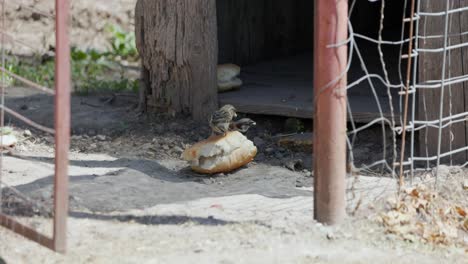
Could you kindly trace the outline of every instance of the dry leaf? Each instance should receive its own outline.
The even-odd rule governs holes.
[[[463,217],[466,217],[467,215],[466,211],[464,209],[460,207],[456,206],[455,208],[458,214]]]
[[[411,196],[414,197],[419,198],[419,193],[417,189],[413,189],[410,193]]]

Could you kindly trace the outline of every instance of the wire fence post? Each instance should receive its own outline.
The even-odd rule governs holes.
[[[346,42],[348,30],[348,0],[315,0],[314,41],[314,109],[314,207],[314,218],[321,223],[330,224],[338,224],[343,220],[346,214],[345,188],[346,172],[346,119],[347,109],[346,90],[347,80],[346,76],[347,54],[347,46]],[[342,45],[329,46],[338,43]]]
[[[70,84],[71,80],[70,71],[70,51],[68,31],[69,27],[69,0],[56,0],[56,45],[55,90],[56,94],[55,99],[55,141],[56,145],[55,158],[55,190],[54,201],[55,205],[54,226],[54,249],[58,252],[64,253],[66,249],[66,231],[68,211],[68,155],[70,140]]]

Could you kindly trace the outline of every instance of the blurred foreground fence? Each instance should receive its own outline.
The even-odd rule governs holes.
[[[401,188],[423,180],[429,176],[437,187],[440,165],[447,165],[465,169],[468,163],[468,1],[448,0],[360,1],[348,1],[316,2],[316,20],[322,10],[328,9],[327,16],[321,18],[331,20],[323,26],[331,26],[324,31],[330,34],[319,35],[319,21],[315,21],[315,57],[328,53],[328,60],[315,61],[315,78],[324,78],[319,69],[334,73],[334,77],[315,84],[316,119],[315,136],[315,198],[327,203],[327,209],[322,209],[322,213],[335,215],[345,206],[329,197],[342,197],[344,180],[335,174],[343,174],[339,148],[330,146],[325,153],[316,145],[331,144],[342,144],[340,136],[331,136],[340,131],[343,124],[342,117],[333,113],[340,111],[340,105],[333,102],[338,96],[355,97],[347,102],[347,186],[348,211],[359,207],[364,196],[372,192],[396,191]],[[354,189],[354,183],[359,180],[359,175],[378,176],[392,183],[389,187],[380,180],[361,190]],[[378,117],[367,123],[355,121],[352,114],[354,109],[362,110],[363,105]],[[342,67],[330,63],[338,58],[347,65]],[[346,58],[340,53],[345,46],[348,50]],[[348,8],[348,19],[340,12]],[[348,38],[343,40],[341,36],[348,29]],[[328,132],[319,131],[329,124]],[[319,101],[334,105],[332,109]],[[327,164],[320,156],[332,163]],[[331,123],[342,125],[331,127]],[[339,84],[346,82],[345,88]]]
[[[69,26],[69,0],[55,0],[55,6],[56,13],[55,20],[56,33],[55,60],[55,89],[50,89],[13,73],[7,69],[6,64],[7,57],[5,49],[6,44],[13,45],[22,45],[27,47],[34,48],[33,43],[27,43],[8,34],[5,14],[8,2],[1,0],[2,9],[1,30],[0,34],[2,46],[2,66],[0,70],[2,74],[1,96],[0,143],[0,224],[10,230],[53,250],[60,252],[65,252],[66,244],[68,205],[68,153],[70,141],[70,49],[68,32]],[[8,184],[4,179],[6,170],[4,164],[5,160],[4,153],[9,150],[4,146],[3,141],[8,133],[5,121],[6,115],[20,120],[36,129],[55,136],[55,165],[53,199],[53,209],[23,194],[16,188]],[[12,110],[6,105],[5,98],[8,89],[15,89],[8,85],[7,79],[14,79],[24,85],[55,97],[55,129],[45,127]],[[30,214],[53,218],[53,226],[52,235],[45,235],[29,224],[25,224],[20,221],[21,216]],[[24,208],[25,212],[19,212],[10,206]],[[38,9],[33,9],[37,14],[44,14]],[[45,14],[46,18],[50,16]]]

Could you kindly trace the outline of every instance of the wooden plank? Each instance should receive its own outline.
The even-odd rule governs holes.
[[[440,107],[441,89],[427,89],[418,91],[418,120],[436,120],[440,119]],[[442,65],[443,53],[432,53],[420,52],[419,61],[419,82],[422,83],[432,80],[440,80],[442,77]],[[450,113],[455,114],[465,112],[465,95],[462,83],[449,86],[445,86],[443,101],[444,106],[443,111],[443,116],[447,117]],[[465,147],[467,143],[465,123],[459,123],[442,130],[441,153],[460,148]],[[437,155],[438,147],[438,137],[439,133],[437,128],[427,128],[419,133],[419,140],[420,144],[419,148],[421,156],[433,156]],[[419,35],[439,35],[444,34],[445,16],[440,17],[423,17],[420,22]],[[445,74],[446,78],[459,76],[463,74],[462,67],[462,56],[461,49],[455,49],[447,54],[447,62]],[[429,0],[425,1],[421,1],[421,11],[428,12],[440,12],[445,10],[446,2],[438,0]],[[419,47],[427,49],[434,48],[442,48],[444,45],[444,38],[434,38],[430,39],[420,40]],[[449,34],[460,34],[460,15],[456,14],[451,16],[449,27],[450,29]],[[463,163],[467,161],[467,156],[466,152],[461,152],[451,157],[455,163]],[[458,36],[454,37],[450,37],[448,44],[452,45],[460,43],[461,38]],[[459,7],[460,2],[458,1],[452,1],[451,8],[455,8]],[[441,161],[445,163],[450,161],[450,156]]]
[[[302,118],[312,118],[313,114],[313,95],[312,54],[307,53],[299,55],[293,56],[263,62],[242,68],[241,78],[245,83],[239,90],[220,94],[219,99],[220,104],[233,104],[240,112],[256,114],[275,115]],[[369,122],[382,116],[378,110],[376,100],[370,91],[369,84],[365,81],[349,90],[349,101],[352,111],[354,121],[360,123]],[[377,90],[380,103],[385,117],[390,119],[390,110],[388,97],[386,97],[386,87],[380,82],[374,82],[375,88]],[[349,77],[350,81],[356,80],[363,76],[363,72],[357,67],[353,67],[350,72]],[[394,108],[398,115],[398,104],[397,95],[394,95]],[[368,65],[375,73],[377,66],[371,63]]]

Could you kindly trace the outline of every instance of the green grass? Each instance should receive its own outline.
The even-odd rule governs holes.
[[[139,81],[125,77],[125,70],[121,65],[123,61],[135,62],[139,59],[135,43],[135,37],[133,33],[126,32],[117,26],[108,26],[107,29],[111,36],[108,40],[111,48],[110,50],[103,52],[95,50],[82,50],[75,47],[71,49],[71,63],[73,91],[79,94],[89,94],[94,92],[121,91],[137,91]],[[22,61],[14,58],[5,66],[8,70],[27,79],[48,87],[52,88],[54,85],[55,65],[53,57],[45,59],[41,56],[36,56],[30,61]],[[13,85],[18,84],[14,79],[7,77],[8,84]]]

